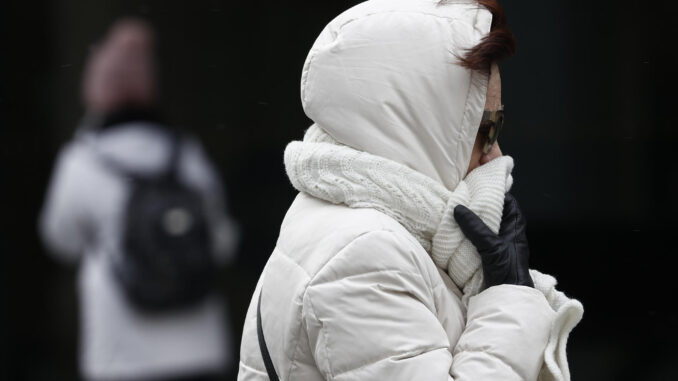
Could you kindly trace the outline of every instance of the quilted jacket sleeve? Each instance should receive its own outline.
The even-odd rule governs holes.
[[[551,322],[547,312],[550,308],[540,293],[523,287],[501,286],[488,290],[472,299],[468,312],[468,323],[458,343],[451,343],[437,316],[432,281],[430,259],[416,252],[412,243],[389,231],[375,231],[360,236],[342,250],[310,282],[303,300],[304,322],[316,363],[327,380],[451,380],[463,381],[506,380],[536,380]]]
[[[225,201],[225,190],[218,172],[207,156],[202,146],[198,140],[191,138],[186,141],[185,148],[186,154],[182,164],[182,175],[187,181],[198,189],[205,202],[207,215],[210,224],[213,240],[212,245],[216,259],[221,264],[226,264],[232,261],[235,254],[235,248],[238,238],[238,225],[227,214],[227,207]]]
[[[83,201],[83,184],[87,184],[87,172],[79,159],[77,150],[74,145],[68,144],[60,153],[54,169],[39,223],[40,234],[47,247],[59,258],[67,262],[73,262],[77,261],[86,243],[90,226],[86,217],[87,215]]]
[[[555,312],[551,309],[542,293],[533,288],[511,285],[501,285],[490,288],[471,298],[469,302],[466,327],[453,351],[454,356],[451,373],[456,380],[537,380],[543,361],[543,354],[549,339],[550,329],[555,317]]]

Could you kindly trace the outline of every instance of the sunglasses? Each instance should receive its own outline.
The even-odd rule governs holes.
[[[478,134],[483,138],[484,144],[482,150],[483,154],[488,154],[497,140],[504,123],[504,108],[503,104],[499,110],[489,111],[484,111],[481,122]]]

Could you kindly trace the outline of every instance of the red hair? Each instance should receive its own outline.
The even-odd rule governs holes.
[[[492,19],[490,31],[477,45],[467,50],[463,56],[458,57],[460,61],[461,66],[474,70],[481,71],[489,71],[490,66],[493,62],[497,62],[514,54],[516,49],[516,43],[512,32],[509,30],[504,11],[502,7],[497,0],[478,0],[478,4],[486,8],[492,15]]]

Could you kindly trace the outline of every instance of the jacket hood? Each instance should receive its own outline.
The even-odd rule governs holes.
[[[490,30],[492,14],[474,1],[448,1],[443,4],[430,0],[370,0],[347,10],[328,24],[314,43],[304,64],[301,83],[301,97],[305,113],[320,127],[342,144],[401,163],[434,179],[452,191],[466,174],[485,103],[488,75],[460,67],[457,57],[478,43]]]

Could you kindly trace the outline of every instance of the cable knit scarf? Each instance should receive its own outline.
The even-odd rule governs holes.
[[[290,142],[285,151],[285,166],[289,179],[297,190],[336,204],[344,204],[353,208],[374,208],[394,218],[411,233],[431,256],[436,265],[446,271],[454,282],[463,292],[462,302],[467,305],[468,299],[482,290],[483,278],[480,257],[475,248],[464,236],[453,217],[454,206],[461,204],[466,205],[480,217],[494,233],[498,231],[503,211],[504,195],[512,186],[513,159],[507,156],[500,157],[472,171],[462,180],[454,191],[450,191],[434,180],[399,163],[342,145],[315,124],[307,130],[303,142]],[[545,353],[545,363],[539,380],[570,380],[565,350],[568,334],[580,320],[584,310],[579,302],[569,298],[555,289],[556,280],[552,277],[530,269],[536,288],[542,292],[557,315]]]

